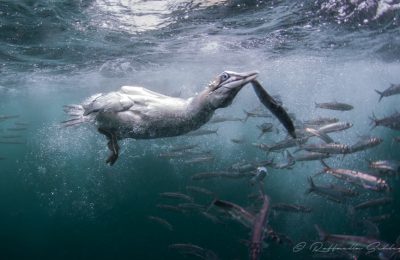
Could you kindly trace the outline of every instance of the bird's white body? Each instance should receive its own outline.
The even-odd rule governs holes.
[[[98,128],[113,130],[118,139],[128,138],[143,139],[155,138],[181,135],[198,128],[210,119],[214,110],[196,107],[199,103],[199,97],[184,99],[166,96],[138,86],[122,86],[119,91],[95,95],[86,100],[82,105],[84,112],[83,116],[94,118]]]
[[[80,105],[73,105],[65,106],[66,112],[73,118],[64,122],[65,127],[87,122],[94,122],[99,132],[106,136],[108,140],[108,146],[112,153],[106,163],[114,164],[118,157],[119,151],[118,140],[126,138],[143,139],[149,139],[182,135],[197,129],[210,120],[216,109],[229,106],[242,87],[257,77],[258,72],[237,73],[233,72],[224,72],[216,77],[203,91],[194,97],[188,99],[184,99],[167,96],[138,86],[123,86],[118,91],[93,95],[87,99]]]

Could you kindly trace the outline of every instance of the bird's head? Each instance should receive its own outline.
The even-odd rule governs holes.
[[[256,78],[258,74],[258,71],[255,71],[240,73],[229,71],[225,71],[219,75],[211,82],[207,88],[208,93],[207,98],[209,102],[214,109],[226,107],[230,105],[235,97],[244,85],[245,85]]]

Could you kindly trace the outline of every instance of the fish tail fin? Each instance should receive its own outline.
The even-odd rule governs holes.
[[[265,133],[266,132],[261,132],[261,133],[258,137],[259,140]]]
[[[218,137],[219,136],[218,133],[218,129],[219,131],[218,127],[215,131],[215,133]]]
[[[218,197],[214,197],[206,209],[205,212],[207,212],[213,207],[215,203],[219,200]]]
[[[330,169],[330,168],[322,158],[320,161],[322,165],[326,168]]]
[[[315,108],[319,108],[319,104],[316,102],[314,102],[315,106]]]
[[[306,191],[305,194],[309,194],[313,192],[315,189],[315,185],[313,181],[312,177],[309,177],[307,178],[310,186]]]
[[[375,92],[380,95],[378,103],[379,102],[380,102],[383,97],[383,93],[382,92],[375,89]]]
[[[314,226],[318,233],[319,239],[322,241],[326,241],[328,236],[328,233],[323,230],[319,225],[315,224]]]
[[[372,130],[376,127],[378,126],[378,122],[377,118],[373,112],[371,117],[368,118],[371,120],[371,123],[370,123],[372,126],[370,130]]]

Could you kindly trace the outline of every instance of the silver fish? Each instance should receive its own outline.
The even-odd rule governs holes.
[[[314,136],[318,137],[326,143],[332,143],[334,142],[332,138],[327,135],[326,132],[317,130],[312,128],[305,128],[305,131],[309,133]]]
[[[258,117],[269,118],[273,116],[271,114],[267,112],[249,111],[243,110],[243,111],[245,114],[246,115],[244,119],[242,120],[245,122],[247,121],[249,117]]]
[[[369,161],[369,168],[376,169],[386,172],[395,173],[400,173],[400,161],[394,160],[379,160],[377,161]]]
[[[230,122],[238,122],[236,121],[243,122],[244,120],[244,119],[236,117],[227,117],[215,115],[216,116],[214,116],[210,119],[209,123],[213,123]]]
[[[197,157],[184,160],[183,163],[186,164],[200,163],[212,161],[215,159],[212,155],[208,155],[204,156],[201,156]]]
[[[317,108],[328,109],[332,110],[345,111],[352,110],[354,107],[351,105],[345,103],[333,102],[328,102],[324,103],[315,103],[315,107]]]
[[[322,117],[318,117],[318,118],[307,120],[303,122],[304,125],[309,126],[319,126],[329,124],[335,123],[339,121],[339,119],[337,118]]]
[[[270,144],[266,144],[254,143],[253,145],[257,147],[262,150],[269,152],[275,152],[284,149],[293,147],[306,143],[306,142],[308,139],[308,137],[303,137],[305,138],[296,138],[298,139],[288,138],[283,140],[276,143]]]
[[[370,174],[358,171],[346,169],[331,168],[322,161],[325,167],[323,170],[323,172],[327,173],[337,178],[341,179],[359,186],[369,190],[378,191],[390,191],[390,186],[385,180]]]
[[[370,116],[371,122],[372,126],[373,125],[372,129],[378,126],[382,126],[395,130],[400,130],[400,114],[399,112],[395,112],[395,113],[389,116],[379,119],[373,114],[371,118]]]
[[[190,192],[193,192],[202,194],[211,196],[215,195],[213,194],[215,193],[207,189],[201,187],[193,186],[186,186],[186,190]]]
[[[200,204],[194,203],[181,203],[177,205],[179,206],[178,207],[186,211],[186,210],[191,211],[197,211],[201,212],[205,210],[206,208],[205,206]]]
[[[351,152],[351,148],[349,145],[336,143],[326,143],[324,144],[311,144],[301,145],[300,148],[301,149],[311,152],[325,153],[330,154],[347,154]]]
[[[159,193],[159,196],[164,198],[179,199],[185,200],[191,202],[195,201],[193,199],[193,198],[185,194],[177,192],[162,192],[164,193]]]
[[[173,212],[185,213],[185,211],[178,207],[173,205],[163,204],[157,204],[156,207],[162,209]]]
[[[271,206],[271,209],[281,211],[298,212],[308,213],[312,211],[313,210],[309,207],[304,206],[295,204],[280,203],[276,203]]]
[[[153,216],[148,216],[148,219],[153,222],[157,223],[163,226],[170,231],[173,231],[173,226],[166,220],[162,218]]]
[[[318,195],[326,198],[332,201],[337,202],[344,202],[346,198],[345,199],[345,195],[341,192],[337,190],[332,186],[331,185],[327,186],[319,186],[315,185],[313,179],[309,176],[308,179],[310,186],[308,190],[306,192],[307,194],[312,193],[314,193]]]
[[[383,142],[383,139],[382,139],[378,137],[368,137],[359,141],[351,146],[351,152],[356,152],[372,148],[377,146]]]
[[[265,234],[267,234],[266,230],[268,230],[266,226],[268,221],[268,217],[270,209],[270,200],[268,196],[264,195],[263,196],[263,203],[261,208],[259,212],[256,216],[253,222],[252,232],[250,246],[250,259],[253,260],[259,260],[261,255],[262,249],[262,243],[264,239]]]
[[[194,174],[191,178],[193,180],[202,180],[207,179],[218,178],[222,176],[223,175],[228,174],[230,173],[226,172],[219,171],[217,172],[203,172]]]
[[[400,84],[391,84],[389,88],[388,88],[383,91],[380,91],[376,90],[374,91],[380,95],[379,99],[379,103],[383,97],[388,97],[393,95],[400,94]]]
[[[227,201],[216,199],[213,203],[213,205],[227,212],[231,217],[233,219],[239,222],[245,226],[246,227],[250,228],[255,220],[255,216],[240,206],[234,203]]]
[[[231,138],[230,141],[236,144],[242,144],[246,141],[242,138]]]
[[[0,115],[0,121],[5,120],[17,118],[20,116],[18,115]]]
[[[391,203],[393,200],[392,198],[388,197],[383,197],[381,198],[375,199],[364,202],[358,204],[353,207],[355,209],[364,209],[372,207],[377,207]]]
[[[319,128],[318,131],[324,133],[328,133],[340,131],[345,130],[352,127],[353,125],[352,123],[346,122],[335,122],[337,123],[333,123],[325,125]]]
[[[279,121],[284,127],[292,138],[296,138],[295,128],[292,119],[285,110],[280,103],[276,101],[273,97],[268,94],[267,92],[256,79],[252,79],[251,83],[256,94],[260,101]]]
[[[293,158],[297,161],[307,161],[318,160],[325,159],[330,157],[330,155],[326,153],[310,152],[306,152],[299,155],[297,155]]]
[[[199,146],[199,144],[188,144],[190,145],[186,145],[174,147],[171,149],[169,149],[169,152],[173,152],[171,153],[178,152],[182,152],[193,149]]]

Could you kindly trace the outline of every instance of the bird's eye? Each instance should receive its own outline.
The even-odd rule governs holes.
[[[224,81],[228,79],[229,77],[229,75],[228,74],[224,72],[224,73],[221,74],[221,81]]]

